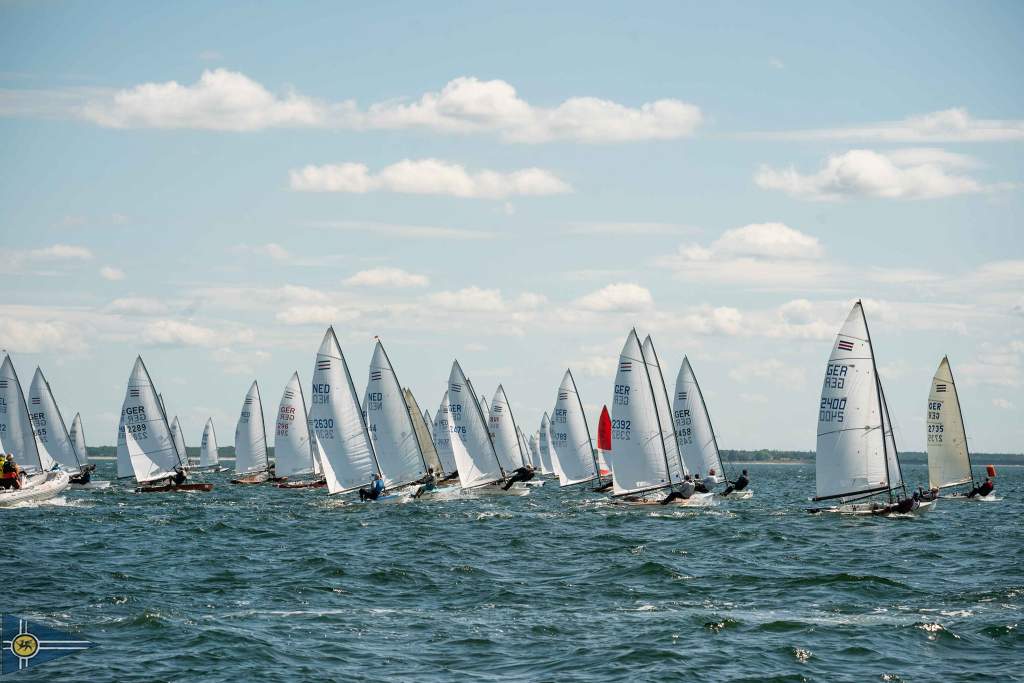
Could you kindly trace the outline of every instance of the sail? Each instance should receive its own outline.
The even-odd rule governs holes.
[[[79,462],[83,465],[88,464],[88,457],[83,424],[79,413],[75,414],[70,431],[70,437],[75,447]]]
[[[519,441],[518,429],[509,402],[502,385],[499,385],[490,404],[489,421],[489,429],[496,453],[503,469],[507,472],[511,472],[524,465],[524,458]]]
[[[714,480],[719,483],[726,479],[717,442],[702,393],[688,358],[685,355],[676,380],[676,389],[673,404],[673,414],[679,446],[688,471],[701,473],[705,476],[713,469],[715,473]]]
[[[203,468],[210,467],[214,467],[219,465],[219,452],[217,439],[212,419],[212,417],[207,419],[202,438],[200,451],[199,466]]]
[[[553,474],[561,480],[561,469],[557,459],[557,455],[554,450],[550,430],[550,419],[549,415],[546,411],[542,417],[538,434],[539,444],[539,449],[544,467],[544,473]]]
[[[80,471],[81,465],[74,445],[52,393],[51,388],[40,368],[37,367],[29,389],[29,416],[41,458],[45,464],[49,457],[66,471],[74,474]]]
[[[171,423],[171,432],[173,441],[177,450],[181,457],[183,463],[188,464],[187,452],[185,444],[181,425],[177,416],[176,415]]]
[[[653,386],[650,370],[655,369],[646,363],[637,333],[632,329],[621,351],[614,386],[613,403],[611,412],[613,491],[614,495],[622,495],[671,486],[669,456],[660,423],[656,392],[660,387]]]
[[[558,391],[557,398],[549,429],[555,454],[560,466],[559,479],[562,487],[594,480],[598,475],[592,440],[581,401],[571,371],[567,369]]]
[[[859,301],[854,306],[836,338],[826,368],[819,407],[816,452],[816,499],[846,497],[889,490],[879,386],[874,366],[873,352],[862,307]]]
[[[328,490],[332,494],[350,491],[371,482],[373,474],[379,470],[362,411],[344,356],[332,326],[326,332],[317,354],[312,382],[311,404],[309,408],[309,420],[319,442],[323,459],[322,463]]]
[[[183,466],[182,457],[175,446],[168,421],[159,401],[158,395],[143,361],[139,355],[136,360],[129,378],[121,411],[121,419],[124,425],[124,436],[125,450],[135,478],[140,484],[166,478],[175,474],[175,469]]]
[[[119,419],[117,438],[116,463],[118,479],[124,479],[134,477],[134,471],[132,467],[130,456],[128,452],[125,434],[124,414],[122,413]]]
[[[426,411],[421,412],[418,403],[410,389],[403,387],[403,393],[406,405],[413,422],[416,437],[425,462],[428,468],[432,468],[435,474],[441,477],[447,475],[440,461],[437,450],[434,444],[432,434],[432,424]]]
[[[291,477],[314,474],[313,448],[311,442],[305,401],[298,373],[294,372],[284,388],[280,402],[275,425],[275,477]]]
[[[943,357],[932,380],[927,409],[927,444],[929,488],[943,488],[971,482],[973,478],[969,451],[956,387],[947,357]]]
[[[517,424],[517,430],[520,449],[523,457],[523,466],[532,465],[532,457],[528,441],[521,428],[520,429]]]
[[[890,422],[890,417],[884,390],[879,379],[879,384],[878,388],[882,407],[883,432],[885,440],[885,448],[890,489],[894,489],[903,485],[901,469],[898,457],[898,451],[896,446],[893,427]]]
[[[269,469],[269,463],[266,434],[262,403],[257,381],[254,381],[247,393],[242,406],[235,433],[235,472],[240,475],[266,471]]]
[[[672,416],[671,404],[661,368],[659,359],[649,334],[645,339],[642,348],[642,353],[647,363],[658,412],[659,420],[673,482],[678,482],[682,480],[684,475],[692,473],[684,464],[678,441]]]
[[[370,363],[369,378],[365,394],[366,422],[386,488],[392,488],[413,482],[425,475],[426,466],[415,432],[415,428],[400,385],[382,343],[378,340]]]
[[[21,385],[9,355],[5,355],[0,372],[0,442],[5,453],[13,453],[19,465],[27,470],[50,470],[54,464],[51,458],[39,449],[31,422],[30,415]]]
[[[449,419],[449,404],[448,391],[445,391],[435,417],[433,425],[433,439],[442,467],[447,475],[453,474],[458,470],[453,449],[451,427]]]
[[[454,360],[449,379],[449,420],[451,424],[452,446],[462,488],[473,488],[504,479],[504,475],[488,431],[488,427],[474,392],[472,385],[465,376],[458,362]]]
[[[598,425],[597,453],[599,472],[601,476],[609,476],[612,474],[611,463],[611,419],[607,406],[603,406]]]

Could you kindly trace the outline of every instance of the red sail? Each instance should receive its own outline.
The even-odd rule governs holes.
[[[599,421],[598,426],[597,449],[605,451],[611,451],[611,421],[607,406],[604,406]]]

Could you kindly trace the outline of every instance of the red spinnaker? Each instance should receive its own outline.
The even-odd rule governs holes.
[[[604,405],[598,424],[597,449],[605,451],[610,451],[612,447],[611,444],[611,421],[607,406]]]

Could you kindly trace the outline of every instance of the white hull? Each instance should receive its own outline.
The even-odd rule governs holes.
[[[70,483],[68,474],[59,470],[46,473],[40,473],[28,477],[24,487],[20,489],[12,489],[0,490],[0,507],[8,507],[19,503],[44,501],[53,498],[67,489]]]
[[[753,491],[750,489],[744,489],[743,491],[733,492],[728,495],[718,494],[720,499],[729,500],[742,500],[751,499],[753,496]]]
[[[939,500],[965,501],[972,502],[993,502],[1002,501],[1003,497],[996,496],[994,491],[986,496],[979,496],[969,497],[964,494],[955,494],[947,496],[940,496]]]
[[[504,490],[501,484],[496,483],[470,489],[464,489],[463,493],[468,495],[487,496],[527,496],[531,490],[527,487],[521,486],[522,482],[517,482],[508,490]]]
[[[617,504],[629,506],[652,506],[675,507],[699,507],[716,505],[714,493],[693,493],[689,499],[676,499],[666,504],[662,505],[662,501],[668,496],[668,492],[661,492],[655,497],[633,498],[613,498],[612,502]]]
[[[111,481],[105,480],[92,480],[86,484],[80,484],[72,483],[71,486],[74,489],[105,489],[111,487]]]
[[[875,503],[846,504],[820,510],[822,512],[838,514],[850,516],[858,516],[909,517],[924,514],[934,507],[936,501],[921,501],[914,509],[907,513],[889,512],[882,511],[888,506]]]
[[[519,482],[524,484],[529,487],[539,487],[545,484],[544,480],[535,479],[530,480],[525,482]]]

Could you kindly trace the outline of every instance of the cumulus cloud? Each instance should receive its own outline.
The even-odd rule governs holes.
[[[842,154],[832,155],[826,161],[822,169],[815,173],[802,174],[793,167],[782,169],[762,166],[755,176],[755,182],[760,188],[782,191],[796,198],[817,201],[834,201],[852,198],[929,199],[1006,189],[1008,185],[985,185],[960,171],[972,166],[974,161],[965,156],[934,149],[905,150],[892,152],[880,152],[864,149],[855,149]]]
[[[7,256],[8,263],[15,266],[27,263],[45,263],[87,261],[93,259],[93,252],[85,247],[58,243],[51,246],[28,250],[11,250]]]
[[[511,196],[519,196],[564,194],[572,191],[570,186],[551,172],[540,168],[528,168],[506,173],[489,170],[470,173],[461,165],[436,159],[404,160],[380,169],[379,173],[371,173],[366,164],[356,163],[329,164],[319,166],[309,165],[301,169],[294,169],[289,172],[291,190],[309,192],[331,192],[363,194],[375,191],[384,191],[407,194],[444,195],[468,198],[502,199]]]
[[[1010,401],[1004,398],[992,398],[992,405],[997,408],[1005,410],[1011,410],[1015,408],[1015,405]]]
[[[430,283],[427,276],[411,273],[398,268],[386,267],[381,267],[358,272],[343,281],[345,285],[352,286],[372,287],[405,288],[425,287]]]
[[[564,230],[567,234],[580,235],[620,235],[625,236],[648,235],[683,235],[695,232],[694,228],[678,224],[655,222],[580,222],[569,224]]]
[[[279,244],[275,243],[268,243],[260,245],[246,245],[244,244],[233,247],[233,250],[238,253],[265,256],[277,261],[289,261],[292,257],[291,253],[285,248]]]
[[[505,310],[505,302],[499,289],[483,289],[474,285],[457,291],[444,291],[431,294],[427,300],[434,305],[449,310],[475,312],[493,312]]]
[[[213,347],[220,345],[226,336],[213,329],[189,322],[166,319],[152,321],[144,326],[142,333],[142,342],[152,346]],[[253,336],[250,331],[239,335],[245,339],[249,339]]]
[[[109,281],[119,281],[125,279],[125,274],[123,270],[110,266],[104,266],[100,269],[99,273],[102,278]]]
[[[944,110],[913,116],[900,120],[866,125],[755,134],[759,137],[796,140],[851,140],[926,144],[959,142],[1024,141],[1024,120],[974,119],[965,108],[951,108]]]
[[[129,315],[152,316],[163,315],[167,313],[168,309],[164,303],[155,299],[143,297],[127,297],[116,299],[106,306],[106,312],[122,315]]]
[[[328,229],[416,239],[465,240],[471,241],[476,240],[493,239],[497,233],[478,230],[472,230],[434,226],[399,224],[391,224],[368,221],[317,221],[309,224],[312,228]]]
[[[580,298],[576,302],[577,306],[585,310],[600,312],[633,312],[649,310],[653,308],[653,297],[648,289],[634,283],[613,283]]]
[[[326,324],[349,321],[359,317],[360,312],[349,309],[344,310],[336,306],[319,304],[312,305],[296,305],[290,306],[278,312],[275,317],[279,321],[289,325]]]
[[[87,348],[82,335],[73,327],[59,320],[22,320],[8,315],[0,316],[0,347],[14,353],[40,353],[50,351],[80,352]]]

